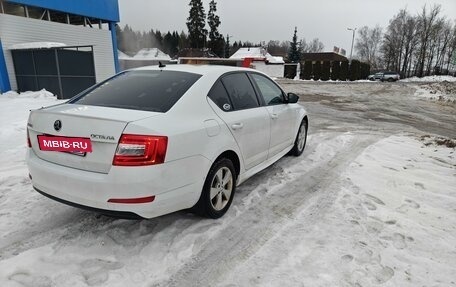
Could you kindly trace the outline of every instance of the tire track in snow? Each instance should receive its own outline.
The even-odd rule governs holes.
[[[306,208],[309,210],[309,222],[315,221],[314,217],[326,211],[323,207],[331,205],[336,195],[329,193],[326,189],[350,163],[354,159],[367,147],[377,140],[374,136],[359,136],[354,139],[354,143],[341,149],[336,156],[327,162],[323,163],[284,186],[279,190],[266,196],[257,204],[244,212],[216,236],[206,243],[200,252],[192,257],[190,261],[181,268],[170,278],[169,282],[158,283],[152,286],[214,286],[240,262],[244,261],[257,252],[257,250],[272,238],[276,232],[289,218],[293,218],[298,212]],[[299,189],[303,192],[295,192]],[[306,206],[309,201],[310,205]]]
[[[117,220],[91,212],[78,209],[71,207],[66,207],[60,212],[49,216],[40,221],[36,222],[33,227],[30,227],[25,230],[20,230],[6,235],[1,238],[0,247],[0,259],[5,260],[20,253],[49,244],[57,243],[66,240],[68,236],[80,233],[84,231],[89,231],[96,232],[106,228]],[[264,183],[265,178],[276,176],[278,171],[283,167],[292,165],[302,160],[302,158],[286,157],[281,160],[279,165],[274,165],[261,172],[242,185],[243,193],[238,193],[234,200],[239,203],[248,196],[260,183]],[[173,214],[161,217],[157,219],[152,219],[149,221],[160,221],[159,227],[155,228],[154,233],[159,232],[178,219],[180,215]],[[339,133],[320,133],[309,136],[309,140],[320,142],[329,142],[341,134]],[[42,201],[38,201],[39,204],[48,204],[51,209],[55,202],[43,197]],[[318,146],[310,143],[305,153],[312,154]],[[21,186],[22,189],[28,189],[24,186]],[[33,189],[29,183],[30,189]],[[36,192],[31,190],[30,192]]]

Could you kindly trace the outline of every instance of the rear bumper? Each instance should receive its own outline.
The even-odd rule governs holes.
[[[78,208],[103,214],[113,217],[116,217],[124,219],[142,219],[143,217],[131,212],[119,211],[115,211],[96,208],[91,207],[82,205],[72,202],[67,201],[62,199],[48,194],[34,187],[35,190],[42,195],[47,197],[51,199],[67,205]]]
[[[62,166],[38,158],[30,148],[27,155],[27,162],[32,179],[32,184],[37,191],[55,200],[78,207],[98,211],[102,213],[113,215],[119,214],[123,217],[131,217],[132,213],[144,218],[150,218],[192,207],[199,198],[207,172],[212,162],[201,156],[196,156],[178,160],[154,166],[140,167],[121,167],[113,166],[108,174],[90,172]],[[131,204],[109,203],[108,200],[114,198],[135,198],[146,197],[154,195],[154,201],[149,203]]]

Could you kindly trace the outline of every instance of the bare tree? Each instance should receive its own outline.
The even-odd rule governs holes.
[[[416,71],[416,75],[420,77],[424,76],[425,74],[426,63],[432,63],[432,46],[435,39],[437,35],[436,30],[437,30],[437,26],[441,20],[439,17],[441,9],[441,5],[435,5],[430,8],[429,13],[426,5],[422,8],[422,12],[417,16],[418,29],[419,45],[419,50],[417,56]],[[429,69],[426,74],[430,73]]]
[[[317,38],[314,38],[312,41],[306,42],[305,38],[301,40],[299,45],[301,53],[315,53],[322,52],[324,48],[324,44]]]
[[[382,41],[382,28],[378,25],[372,29],[366,26],[363,27],[358,30],[358,38],[355,46],[358,56],[361,60],[370,64],[373,69],[378,69],[379,57],[380,52],[380,48]]]
[[[454,52],[454,46],[455,29],[446,18],[440,16],[441,6],[435,5],[430,8],[424,6],[419,14],[415,16],[410,15],[407,10],[403,9],[391,19],[389,24],[385,32],[381,49],[383,62],[381,64],[387,69],[400,71],[402,75],[406,77],[412,75],[422,76],[437,73],[448,72],[450,60]]]

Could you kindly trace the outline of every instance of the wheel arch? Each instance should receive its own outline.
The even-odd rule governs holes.
[[[238,155],[235,151],[231,150],[227,150],[222,153],[215,159],[214,163],[221,159],[222,158],[226,158],[230,160],[233,164],[235,169],[236,175],[236,180],[239,176],[241,168],[241,164],[240,159]]]

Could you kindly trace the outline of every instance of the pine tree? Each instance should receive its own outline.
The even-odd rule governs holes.
[[[298,44],[297,31],[297,27],[295,27],[294,34],[292,40],[292,41],[290,44],[290,46],[288,54],[288,60],[293,63],[296,63],[300,61],[300,54]]]
[[[205,28],[205,20],[206,16],[203,5],[202,0],[191,0],[189,4],[190,7],[189,16],[187,19],[187,26],[189,34],[189,39],[191,48],[201,48],[205,47],[207,34],[207,30]]]
[[[209,33],[209,42],[208,46],[215,54],[219,56],[223,56],[224,44],[223,36],[219,33],[218,28],[220,26],[221,22],[219,16],[215,14],[217,10],[216,4],[215,0],[211,0],[209,4],[210,7],[209,10],[207,19],[210,30]]]

